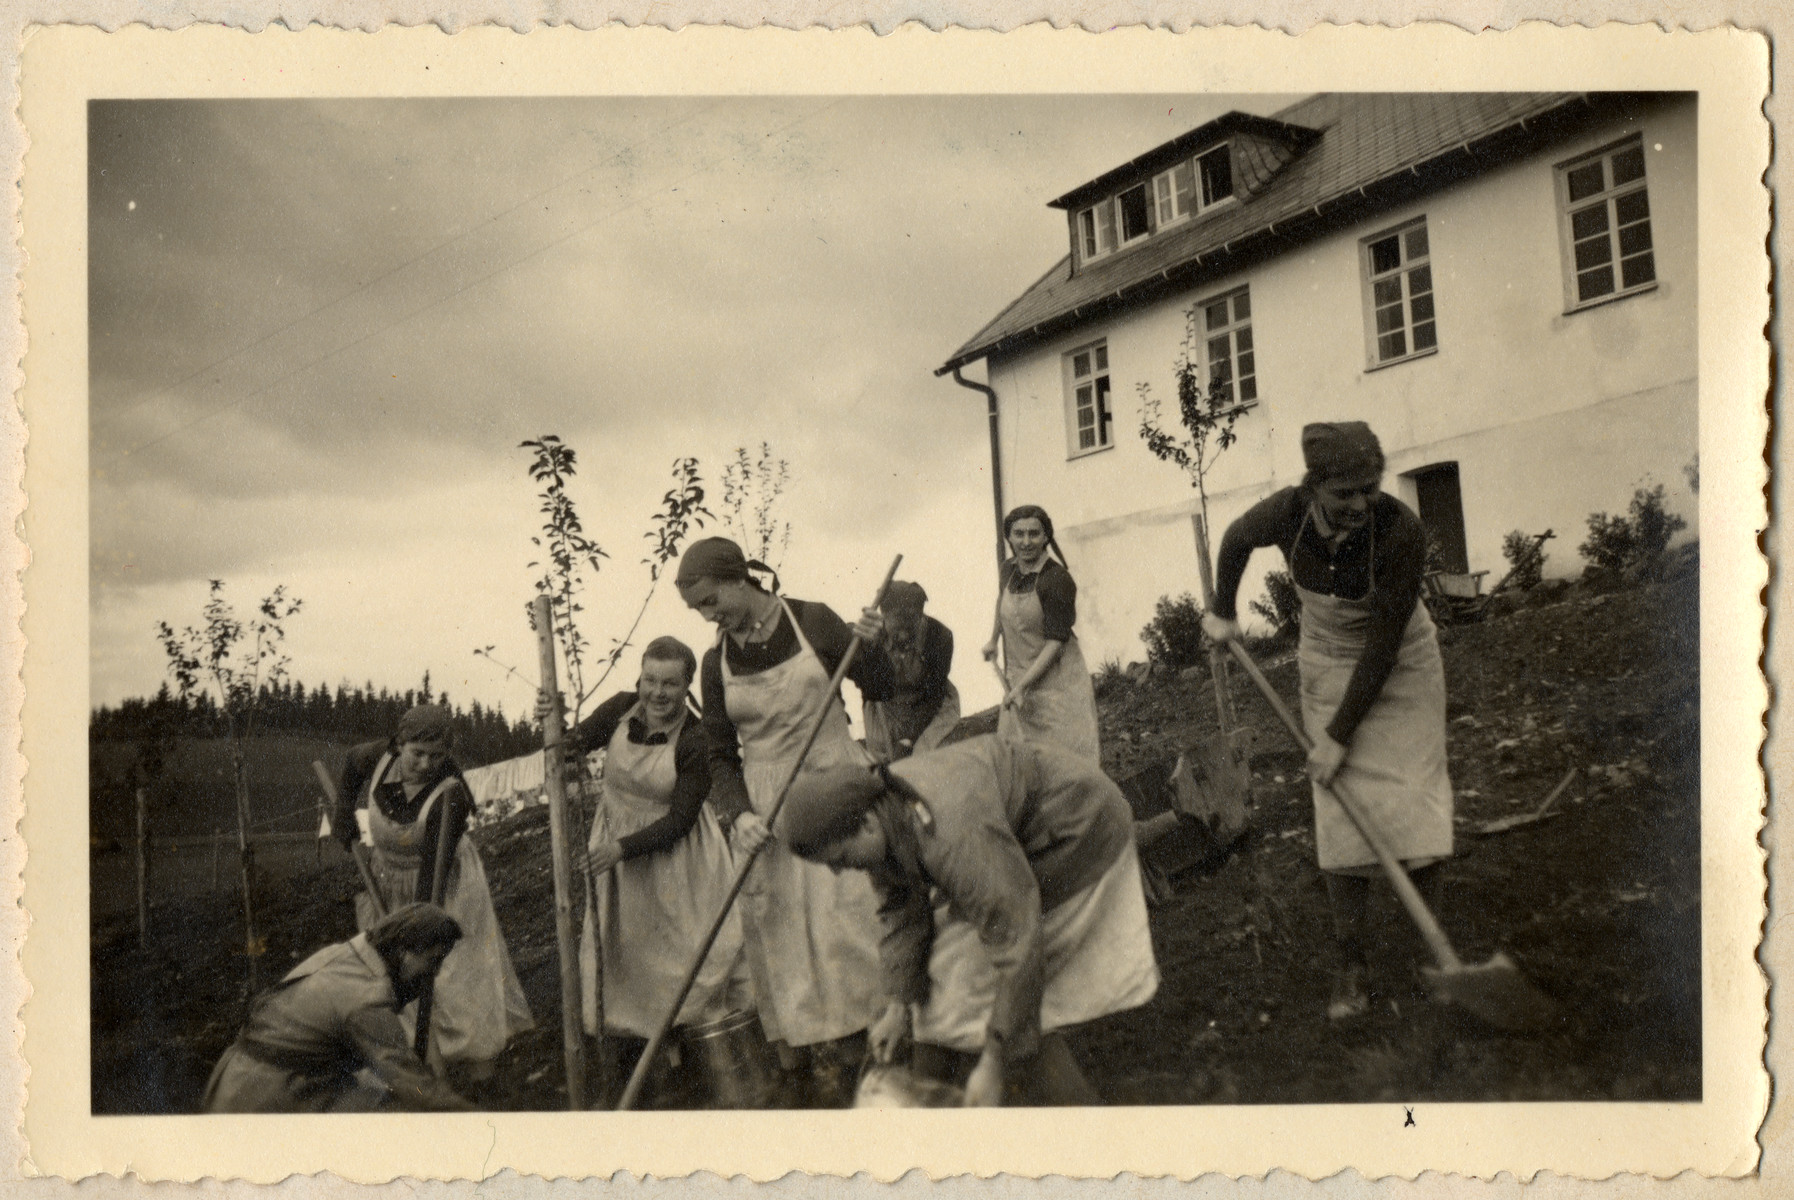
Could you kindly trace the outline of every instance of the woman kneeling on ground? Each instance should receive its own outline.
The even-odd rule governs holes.
[[[409,904],[381,919],[364,933],[316,952],[256,1000],[245,1029],[219,1060],[206,1089],[202,1110],[211,1113],[367,1112],[388,1108],[428,1111],[466,1111],[473,1107],[419,1061],[397,1013],[417,996],[462,935],[459,925],[442,910],[426,904]]]
[[[1302,718],[1314,745],[1307,765],[1313,788],[1318,863],[1325,876],[1340,959],[1327,1015],[1335,1021],[1361,1017],[1371,1007],[1364,928],[1371,877],[1380,874],[1376,856],[1329,789],[1338,785],[1357,801],[1413,877],[1430,907],[1438,907],[1439,863],[1453,853],[1453,796],[1447,768],[1444,675],[1434,624],[1421,598],[1426,549],[1426,533],[1416,513],[1379,489],[1386,462],[1376,435],[1362,422],[1314,423],[1303,428],[1304,481],[1262,500],[1229,526],[1219,549],[1215,599],[1203,630],[1218,642],[1242,635],[1234,616],[1237,591],[1254,548],[1276,546],[1284,556],[1301,599],[1300,671]]]
[[[1116,785],[1080,753],[985,735],[873,769],[845,766],[800,777],[778,824],[793,852],[834,868],[866,870],[880,899],[882,968],[888,1005],[871,1033],[873,1055],[889,1062],[907,1034],[922,1046],[978,1055],[966,1083],[966,1105],[999,1105],[1007,1083],[1047,1104],[1097,1103],[1060,1031],[1073,1025],[1144,1004],[1158,987],[1128,803]]]

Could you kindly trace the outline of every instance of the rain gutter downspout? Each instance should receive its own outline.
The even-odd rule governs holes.
[[[982,392],[987,396],[988,429],[991,457],[992,491],[996,525],[996,545],[997,563],[1000,570],[1005,557],[1005,551],[1002,533],[1004,506],[1001,471],[1000,467],[998,401],[996,391],[990,386],[967,379],[961,375],[961,366],[955,366],[952,371],[952,379],[962,387]]]

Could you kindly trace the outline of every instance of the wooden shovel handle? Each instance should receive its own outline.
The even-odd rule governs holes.
[[[1361,806],[1337,782],[1331,787],[1324,787],[1338,802],[1376,855],[1399,898],[1443,969],[1449,972],[1462,969],[1462,963],[1437,920],[1425,903],[1400,862]],[[1229,640],[1228,645],[1236,659],[1305,753],[1312,751],[1313,745],[1294,715],[1283,702],[1250,655],[1237,640]]]

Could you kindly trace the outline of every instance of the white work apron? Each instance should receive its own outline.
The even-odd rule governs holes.
[[[584,1028],[597,1034],[595,940],[603,949],[604,1018],[607,1031],[648,1038],[658,1029],[699,945],[720,910],[733,878],[735,864],[725,836],[709,805],[703,805],[690,832],[667,848],[618,863],[596,879],[596,923],[589,907],[584,920],[580,950]],[[639,704],[621,719],[609,742],[604,763],[603,794],[590,837],[591,848],[633,834],[665,816],[677,779],[675,752],[686,716],[659,745],[636,744],[628,739],[629,719],[641,713]],[[680,1026],[718,1019],[731,1010],[730,973],[742,950],[739,915],[731,910],[674,1022]]]
[[[867,875],[859,871],[832,872],[828,867],[797,857],[775,836],[758,855],[741,897],[744,938],[762,1026],[768,1039],[799,1047],[839,1039],[867,1028],[880,1012],[877,903]],[[753,811],[765,818],[797,758],[810,723],[826,704],[828,716],[802,765],[806,772],[847,764],[870,765],[868,755],[851,736],[843,703],[783,598],[779,601],[800,645],[797,655],[756,675],[731,673],[723,634],[718,635],[726,711],[736,728],[741,746],[744,780]]]
[[[997,733],[1008,739],[1053,745],[1101,764],[1094,687],[1074,633],[1065,643],[1055,664],[1031,686],[1016,708],[1001,708]],[[1011,687],[1023,676],[1045,647],[1044,616],[1036,589],[1016,594],[1006,586],[1000,589],[998,612],[1004,647],[1005,673]]]
[[[448,869],[442,908],[460,924],[463,935],[444,961],[434,984],[431,1030],[433,1047],[445,1062],[485,1062],[496,1058],[511,1036],[535,1026],[495,914],[483,865],[471,838],[462,835]],[[414,821],[402,824],[386,817],[373,795],[395,761],[389,752],[381,758],[366,789],[373,872],[387,912],[414,900],[427,819],[453,779],[446,779],[429,794]],[[370,898],[362,891],[355,898],[357,927],[364,931],[376,920]],[[400,1014],[408,1035],[415,1025],[415,1003]]]
[[[1434,625],[1424,604],[1417,602],[1404,632],[1395,667],[1354,733],[1336,783],[1355,800],[1399,859],[1415,867],[1450,856],[1453,851],[1453,796],[1447,767],[1444,674]],[[1368,603],[1298,589],[1303,608],[1298,652],[1303,720],[1311,734],[1326,730],[1338,708],[1364,649],[1371,612]],[[1366,874],[1375,869],[1377,858],[1339,803],[1316,785],[1313,789],[1318,865],[1324,870]],[[1369,586],[1374,589],[1374,538]]]

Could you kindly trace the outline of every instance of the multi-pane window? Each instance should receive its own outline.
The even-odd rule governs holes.
[[[1225,143],[1191,159],[1187,159],[1155,175],[1149,182],[1141,183],[1078,212],[1077,217],[1077,245],[1081,262],[1097,258],[1233,197],[1234,189],[1230,147]]]
[[[1072,453],[1076,454],[1110,446],[1113,440],[1110,373],[1106,342],[1100,341],[1076,350],[1065,356],[1072,432]]]
[[[1148,212],[1147,188],[1144,183],[1121,193],[1116,199],[1116,204],[1121,232],[1121,242],[1125,244],[1147,235],[1151,229]]]
[[[1202,155],[1195,160],[1201,183],[1201,207],[1206,208],[1233,195],[1233,187],[1230,150],[1224,145]]]
[[[1258,398],[1249,293],[1243,288],[1235,292],[1200,304],[1204,351],[1209,389],[1221,389],[1228,404],[1250,404]]]
[[[1656,281],[1644,152],[1641,141],[1635,140],[1559,169],[1560,189],[1573,279],[1570,289],[1572,307],[1647,287]]]
[[[1159,173],[1154,180],[1154,193],[1157,221],[1161,227],[1182,219],[1196,211],[1194,168],[1192,161],[1186,160],[1169,170]]]
[[[1115,235],[1114,212],[1112,202],[1106,200],[1102,203],[1080,212],[1079,223],[1083,259],[1088,260],[1110,252],[1115,248]]]
[[[1364,241],[1365,278],[1372,337],[1371,365],[1379,365],[1435,349],[1437,342],[1434,299],[1427,230],[1423,219]]]

